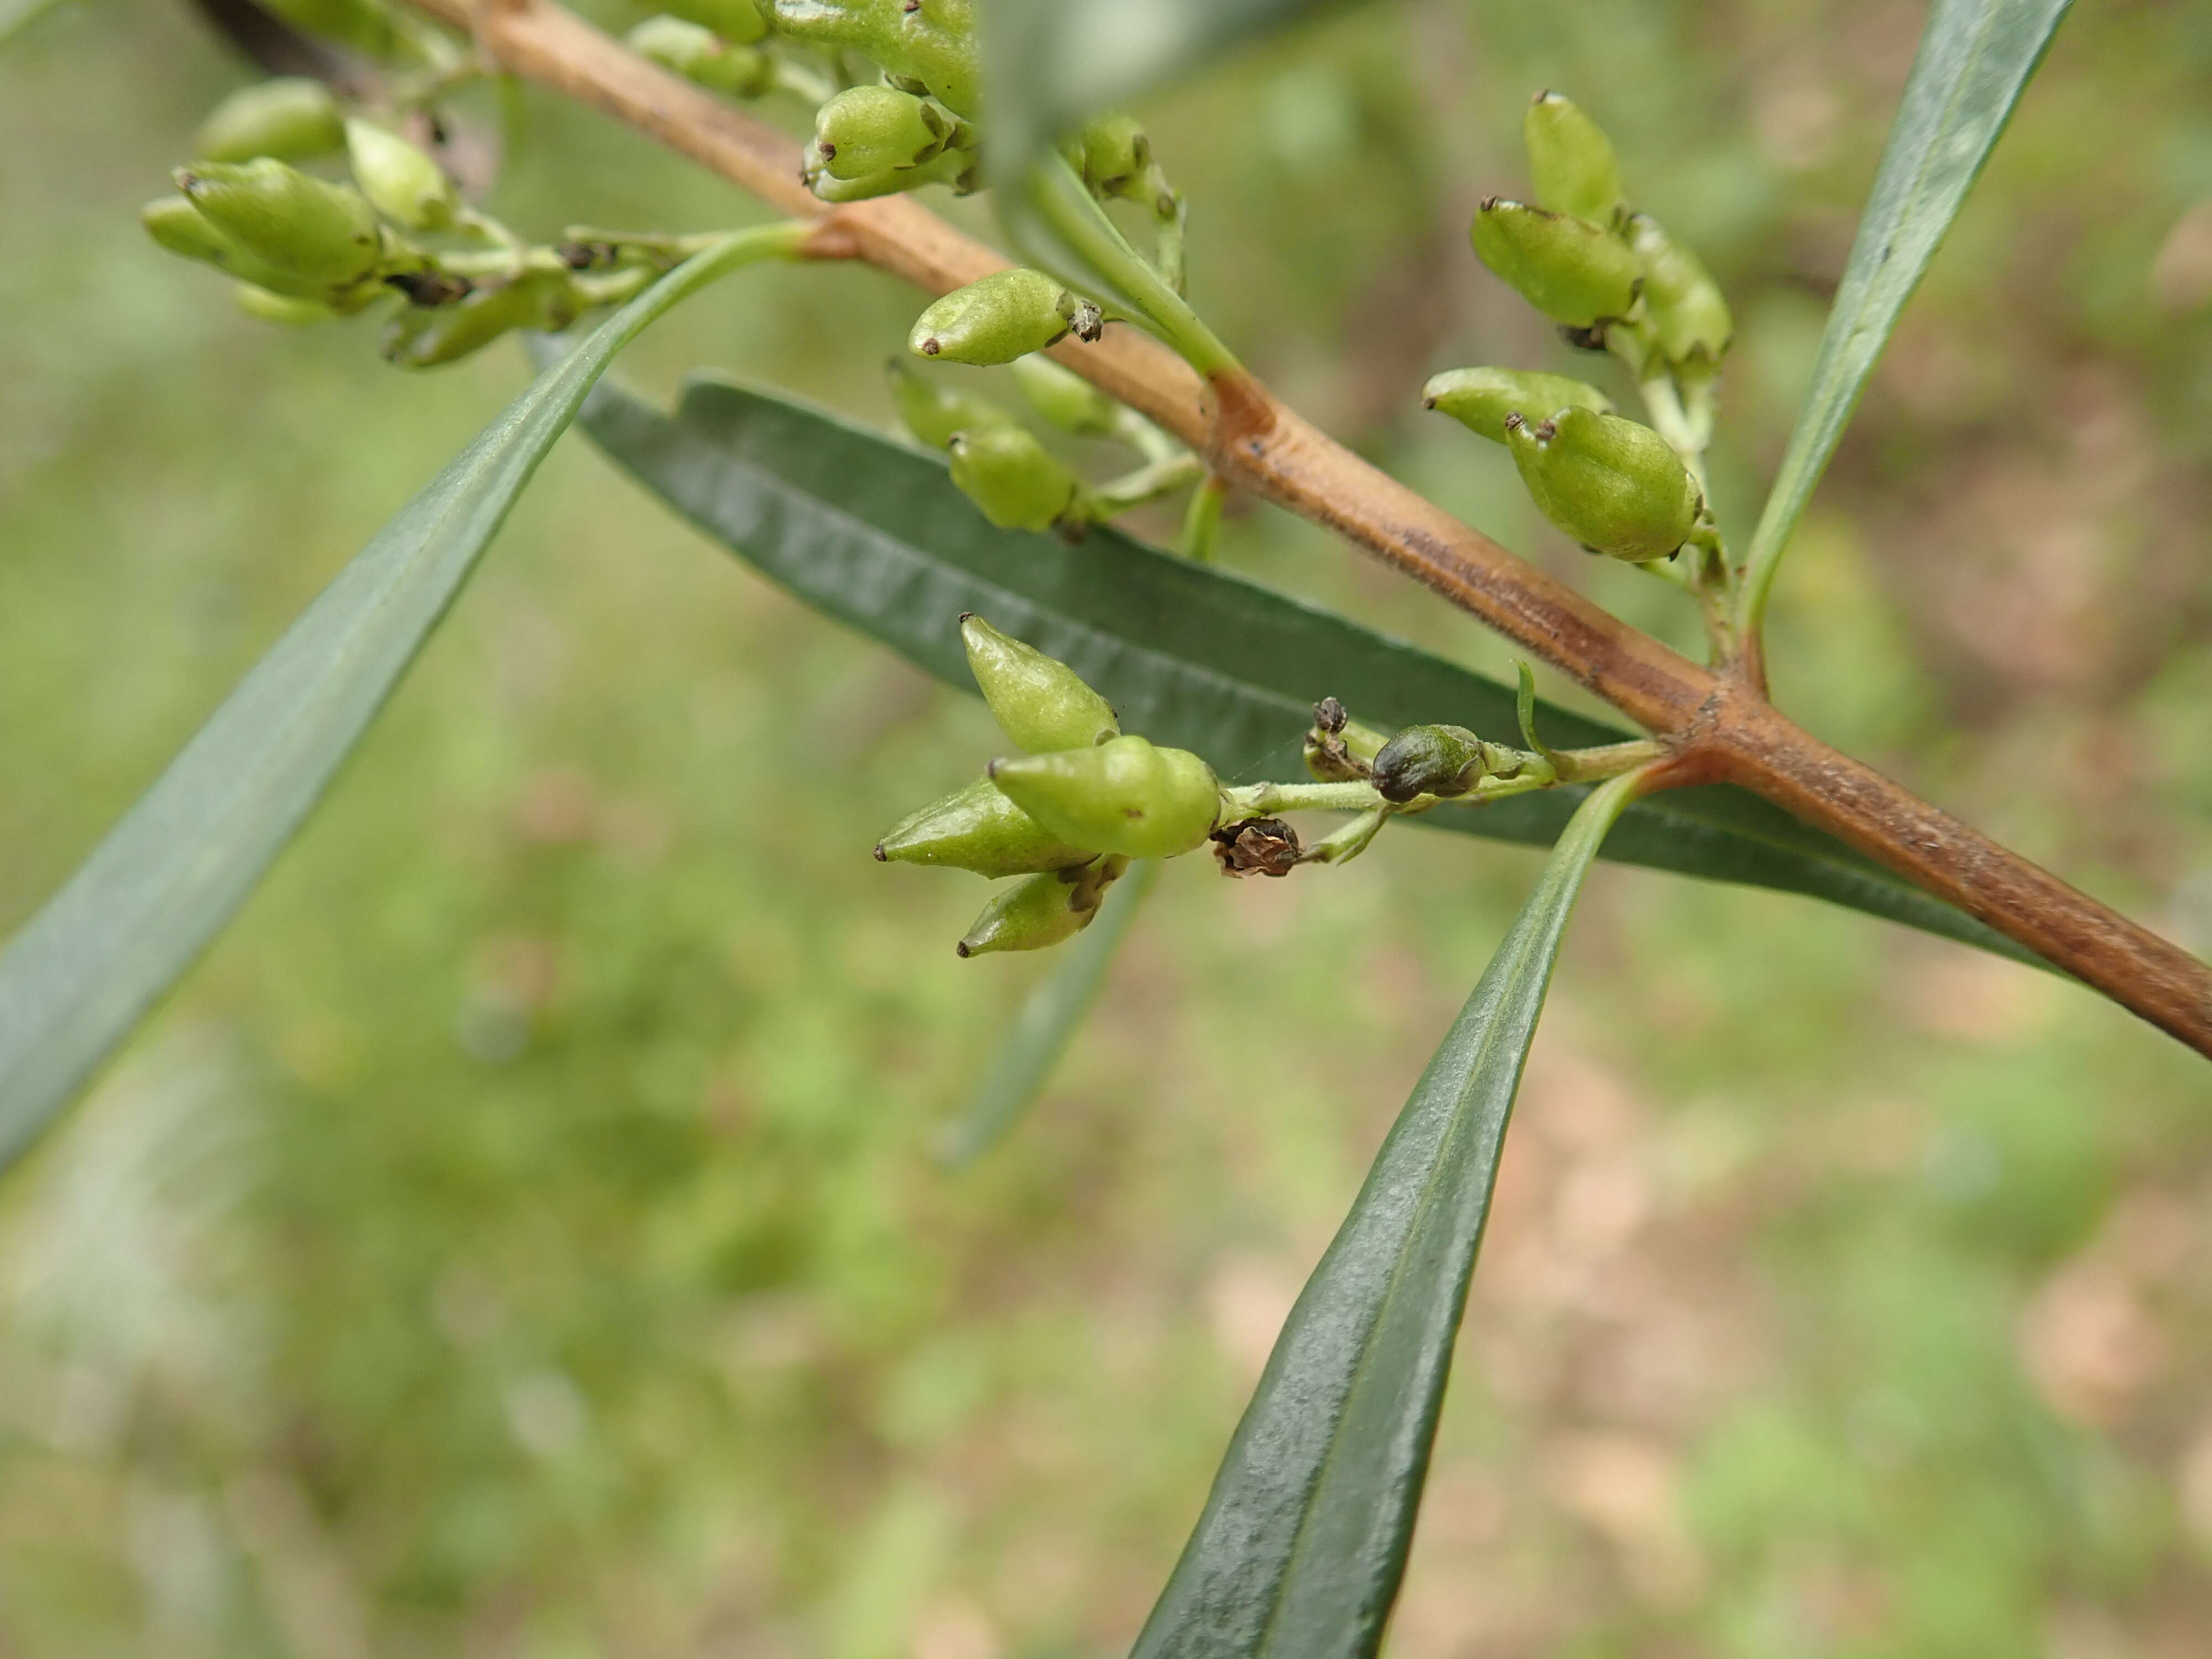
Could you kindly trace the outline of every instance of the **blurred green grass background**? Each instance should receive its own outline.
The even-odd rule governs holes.
[[[1122,1651],[1174,1558],[1275,1330],[1389,1121],[1534,875],[1533,854],[1406,831],[1342,872],[1229,884],[1192,860],[1169,871],[1079,1047],[1019,1137],[970,1174],[940,1172],[929,1149],[1042,961],[953,958],[981,883],[872,862],[875,833],[994,749],[986,715],[801,610],[676,523],[569,439],[354,765],[240,922],[0,1201],[0,1655],[1069,1659]],[[1522,1098],[1391,1651],[1405,1659],[2200,1656],[2212,1642],[2212,1088],[2201,1060],[2049,977],[1802,902],[1602,868],[1575,927]],[[2081,8],[1909,316],[1781,583],[1777,696],[1810,725],[2196,948],[2211,948],[2212,11],[2179,0]],[[310,596],[526,380],[509,349],[423,379],[385,369],[367,330],[285,334],[236,315],[216,279],[161,256],[133,218],[241,67],[167,0],[70,0],[0,51],[0,927],[27,917]],[[1569,363],[1465,249],[1473,203],[1518,186],[1522,101],[1558,85],[1613,130],[1638,198],[1708,252],[1740,313],[1715,494],[1740,538],[1779,452],[1922,16],[1911,3],[1414,1],[1361,6],[1250,53],[1146,112],[1194,210],[1194,296],[1229,340],[1321,423],[1640,623],[1680,637],[1687,618],[1658,586],[1580,556],[1534,518],[1498,456],[1416,407],[1424,374],[1460,362]],[[878,371],[917,305],[888,277],[836,269],[750,274],[662,325],[620,372],[655,392],[711,363],[883,419]],[[737,195],[596,118],[530,94],[525,144],[493,205],[538,235],[572,220],[690,229],[756,216]],[[1492,672],[1510,656],[1466,621],[1268,508],[1232,518],[1230,561]]]

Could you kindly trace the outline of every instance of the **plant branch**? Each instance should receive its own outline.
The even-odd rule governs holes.
[[[1124,327],[1091,345],[1066,341],[1053,354],[1113,397],[1142,412],[1206,456],[1214,473],[1336,533],[1416,579],[1609,702],[1663,741],[1674,755],[1653,787],[1725,779],[1766,798],[1899,872],[2199,1050],[2212,1056],[2212,969],[1803,732],[1758,696],[1754,671],[1717,675],[1634,629],[1326,437],[1240,369],[1224,368],[1203,381],[1165,345]],[[424,11],[475,36],[494,62],[638,129],[788,214],[815,218],[806,257],[863,260],[937,294],[963,285],[1009,263],[908,198],[890,197],[829,209],[800,184],[797,146],[763,122],[633,54],[549,0],[413,0]]]

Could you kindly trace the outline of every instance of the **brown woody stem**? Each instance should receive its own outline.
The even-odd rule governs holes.
[[[2212,968],[1802,732],[1762,698],[1756,655],[1724,675],[1698,665],[1627,625],[1328,439],[1241,372],[1202,383],[1174,352],[1131,329],[1115,328],[1093,345],[1066,341],[1054,354],[1110,395],[1139,410],[1206,456],[1216,473],[1340,535],[1411,575],[1600,696],[1668,744],[1674,757],[1656,787],[1724,779],[1842,838],[2203,1053],[2212,1056]],[[640,130],[790,215],[819,217],[810,255],[864,261],[940,294],[1003,267],[1008,261],[902,196],[829,208],[799,182],[798,147],[771,127],[632,53],[549,0],[414,0],[423,10],[476,37],[501,69],[542,83]]]

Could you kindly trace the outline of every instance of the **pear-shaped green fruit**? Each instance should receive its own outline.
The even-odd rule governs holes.
[[[996,425],[979,430],[965,430],[954,434],[948,443],[951,479],[995,527],[1042,532],[1068,516],[1082,495],[1080,481],[1068,467],[1048,453],[1030,432],[1018,426]]]
[[[1510,416],[1505,440],[1529,494],[1548,520],[1588,548],[1618,558],[1638,562],[1672,555],[1689,538],[1703,505],[1702,495],[1680,459],[1657,433],[1635,422],[1585,409],[1568,408],[1539,423]]]
[[[924,309],[911,331],[908,348],[917,355],[981,366],[1006,363],[1056,343],[1074,327],[1085,303],[1056,280],[1034,270],[1018,267],[997,272],[945,295]]]
[[[378,267],[382,253],[382,234],[370,204],[358,191],[302,173],[281,161],[265,158],[240,164],[210,162],[177,170],[173,180],[187,201],[216,229],[256,260],[320,286],[337,287],[359,281]]]
[[[1118,720],[1108,702],[1066,665],[1021,641],[1000,632],[983,618],[971,613],[961,617],[961,630],[971,671],[988,707],[1011,743],[1031,754],[1091,747],[1119,735]]]
[[[1425,725],[1405,728],[1382,747],[1372,764],[1372,783],[1387,801],[1402,804],[1425,793],[1447,799],[1466,794],[1486,773],[1485,748],[1480,739],[1471,731],[1454,725]]]
[[[1034,354],[1016,359],[1011,367],[1019,390],[1032,409],[1055,427],[1079,434],[1102,435],[1115,429],[1121,407],[1088,381],[1048,356]]]
[[[264,156],[295,160],[331,154],[344,146],[343,119],[337,102],[323,82],[307,77],[281,77],[247,87],[223,100],[202,124],[194,139],[193,155],[210,161],[240,162]]]
[[[289,326],[308,326],[342,319],[344,313],[321,300],[284,295],[251,283],[240,283],[234,287],[234,298],[240,312],[257,319]]]
[[[1219,783],[1203,759],[1190,751],[1158,747],[1141,737],[1121,736],[1091,748],[1072,749],[993,762],[990,775],[1004,793],[1046,829],[1071,843],[1133,858],[1169,858],[1202,846],[1214,827],[1221,808]]]
[[[994,895],[955,949],[963,958],[1000,951],[1042,949],[1061,943],[1087,927],[1097,913],[1106,886],[1121,872],[1118,867],[1109,872],[1103,867],[1033,874]],[[1121,864],[1121,860],[1099,860],[1100,866]]]
[[[738,46],[754,46],[764,39],[769,31],[769,21],[754,0],[661,0],[674,15],[708,30],[723,41]]]
[[[1630,246],[1641,262],[1644,278],[1643,298],[1656,334],[1662,356],[1674,367],[1716,368],[1732,339],[1733,320],[1725,296],[1701,260],[1648,215],[1636,214],[1626,221]]]
[[[1583,330],[1626,315],[1635,301],[1641,272],[1637,258],[1620,237],[1588,220],[1492,197],[1480,204],[1471,233],[1474,250],[1484,263],[1551,321]]]
[[[1479,434],[1501,444],[1505,441],[1504,421],[1509,415],[1517,413],[1534,422],[1562,410],[1573,405],[1610,414],[1614,405],[1598,388],[1567,376],[1492,367],[1478,367],[1446,371],[1431,378],[1423,388],[1424,406],[1450,416]]]
[[[1069,868],[1088,863],[1098,855],[1091,849],[1078,848],[1059,840],[1019,809],[987,778],[915,812],[888,830],[874,848],[878,860],[966,869],[994,878]]]
[[[453,185],[433,158],[406,140],[379,126],[356,118],[345,122],[346,140],[352,172],[364,195],[383,216],[410,230],[435,232],[450,228],[461,205]]]
[[[942,111],[927,100],[888,86],[878,84],[853,87],[836,94],[817,109],[813,154],[822,168],[836,179],[855,180],[894,169],[915,167],[933,157],[943,147],[952,128]]]
[[[955,434],[1019,424],[1011,411],[985,398],[945,385],[939,378],[921,372],[904,358],[891,357],[886,364],[886,376],[895,409],[902,425],[920,442],[939,450],[947,449]]]
[[[1152,151],[1148,136],[1133,117],[1119,112],[1109,112],[1093,118],[1063,142],[1062,152],[1089,188],[1103,195],[1122,195],[1150,167]]]
[[[1573,102],[1555,92],[1540,93],[1524,115],[1524,137],[1536,201],[1542,208],[1609,227],[1621,207],[1622,193],[1614,149],[1601,128]]]
[[[457,303],[433,307],[410,307],[394,316],[382,346],[386,360],[403,368],[427,368],[458,361],[514,329],[526,328],[553,331],[567,327],[585,307],[566,272],[532,270],[512,280],[478,287]]]
[[[751,98],[769,91],[775,82],[775,64],[765,53],[749,45],[732,44],[707,27],[678,16],[657,15],[634,27],[624,38],[630,49],[701,86],[738,98]]]

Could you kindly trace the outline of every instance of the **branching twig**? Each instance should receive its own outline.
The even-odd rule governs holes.
[[[1659,787],[1725,779],[1766,798],[1865,852],[2204,1053],[2212,1055],[2212,969],[1809,735],[1770,707],[1759,687],[1755,641],[1738,672],[1716,675],[1637,631],[1328,439],[1240,371],[1201,382],[1172,351],[1131,329],[1115,328],[1096,344],[1063,343],[1054,354],[1110,395],[1141,411],[1205,455],[1218,476],[1337,533],[1417,579],[1603,698],[1665,743],[1673,755]],[[797,146],[763,123],[633,54],[548,0],[414,0],[425,11],[476,36],[501,68],[549,86],[638,129],[789,214],[819,216],[809,254],[868,262],[936,294],[965,284],[1008,263],[908,198],[897,196],[828,209],[799,183]]]

